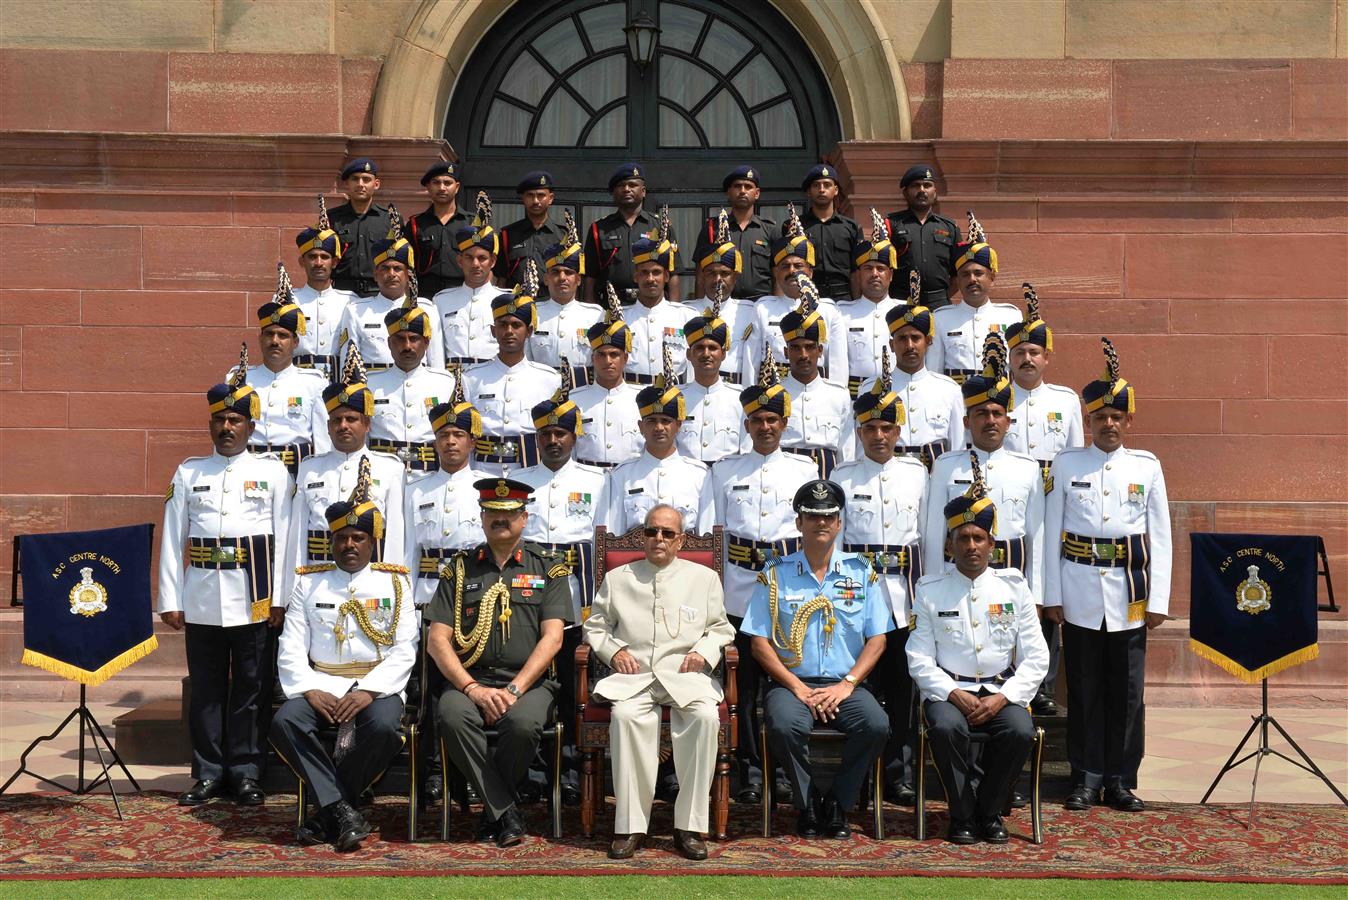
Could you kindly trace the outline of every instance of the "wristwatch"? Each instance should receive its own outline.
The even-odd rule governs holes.
[[[843,680],[853,687],[856,687],[859,681],[856,676],[855,676],[850,673],[844,676]]]
[[[506,685],[505,689],[507,693],[517,698],[521,695],[521,693],[517,686],[513,682]]]

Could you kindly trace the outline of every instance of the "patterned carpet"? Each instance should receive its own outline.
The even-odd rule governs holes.
[[[1028,811],[1018,811],[1007,824],[1014,836],[1010,845],[957,847],[936,839],[915,843],[912,812],[898,807],[886,807],[887,838],[880,843],[861,833],[846,842],[800,840],[793,835],[794,813],[783,808],[776,823],[780,836],[767,840],[756,834],[757,810],[733,807],[731,842],[711,845],[712,857],[700,864],[686,862],[671,849],[669,807],[658,803],[652,830],[659,836],[631,862],[611,862],[604,855],[609,837],[606,823],[593,840],[580,838],[576,811],[566,810],[567,836],[557,842],[535,836],[546,827],[544,806],[527,810],[532,834],[523,845],[507,851],[467,842],[471,821],[457,816],[451,844],[431,840],[438,827],[438,813],[422,818],[422,842],[406,843],[404,807],[393,798],[380,798],[373,816],[381,831],[356,853],[341,856],[324,847],[301,848],[292,841],[292,797],[273,797],[264,809],[244,809],[223,802],[196,809],[179,808],[169,794],[154,792],[123,798],[127,821],[119,823],[107,795],[78,798],[43,793],[0,797],[0,879],[53,879],[83,877],[441,874],[450,862],[456,874],[573,874],[914,875],[1031,877],[1120,878],[1332,884],[1348,882],[1348,811],[1336,806],[1260,806],[1255,830],[1245,830],[1248,808],[1154,804],[1143,814],[1124,814],[1105,809],[1069,814],[1056,804],[1045,807],[1047,842],[1038,846],[1028,843]],[[943,835],[945,817],[942,804],[932,804],[929,834]]]

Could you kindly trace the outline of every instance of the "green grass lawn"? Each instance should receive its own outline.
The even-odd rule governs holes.
[[[1174,898],[1343,898],[1343,887],[1097,880],[926,878],[774,878],[743,876],[636,876],[524,877],[425,877],[109,879],[74,882],[53,881],[3,882],[3,894],[12,899],[69,897],[150,900],[154,898],[274,898],[321,897],[325,900],[345,898],[471,898],[475,900],[552,900],[662,897],[668,899],[743,897],[788,900],[813,897],[846,900],[859,897],[958,897],[978,900],[1125,897],[1129,900],[1170,900]]]

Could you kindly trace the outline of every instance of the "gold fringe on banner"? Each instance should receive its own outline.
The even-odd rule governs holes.
[[[1190,649],[1197,655],[1213,663],[1234,676],[1248,683],[1255,683],[1291,667],[1317,659],[1319,654],[1318,643],[1307,646],[1254,670],[1250,670],[1210,647],[1190,637],[1189,643]]]
[[[89,686],[98,686],[137,661],[147,656],[158,647],[157,637],[152,635],[149,639],[125,651],[94,671],[83,670],[70,664],[25,648],[20,663],[35,667],[67,679]]]

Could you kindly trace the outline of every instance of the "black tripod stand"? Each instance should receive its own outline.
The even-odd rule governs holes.
[[[58,727],[50,734],[34,739],[20,756],[20,767],[0,788],[0,794],[4,794],[20,775],[27,774],[39,781],[67,792],[83,796],[95,790],[100,784],[105,783],[113,799],[119,820],[124,820],[117,793],[112,783],[110,770],[99,741],[105,746],[114,764],[121,769],[136,792],[140,792],[141,788],[124,764],[96,719],[88,708],[86,700],[86,686],[81,683],[79,706],[71,711]],[[78,782],[76,787],[71,787],[38,774],[27,768],[27,757],[40,743],[55,739],[77,716],[79,720]],[[96,752],[102,773],[86,784],[85,775],[85,747],[86,731],[91,745]]]
[[[1348,806],[1348,800],[1269,712],[1268,705],[1268,684],[1266,678],[1261,681],[1262,693],[1261,713],[1254,717],[1250,727],[1199,803],[1205,804],[1225,774],[1252,758],[1255,758],[1255,771],[1251,789],[1250,816],[1247,829],[1252,828],[1255,820],[1255,798],[1260,765],[1265,756],[1274,755],[1316,776],[1326,784],[1342,803]],[[1269,746],[1269,728],[1271,724],[1303,760],[1304,764]],[[1249,753],[1237,760],[1237,757],[1254,734],[1257,728],[1259,732],[1259,745]]]

